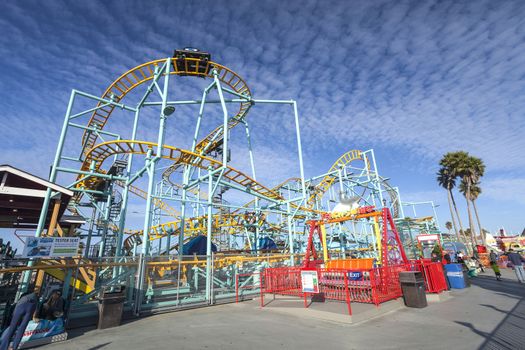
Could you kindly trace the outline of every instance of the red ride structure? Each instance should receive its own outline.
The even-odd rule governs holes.
[[[373,218],[377,222],[381,219],[382,228],[381,229],[381,250],[380,259],[377,259],[377,265],[384,267],[394,265],[408,264],[409,262],[400,239],[399,235],[391,214],[388,208],[377,210],[372,206],[366,206],[357,209],[355,212],[351,212],[340,215],[336,215],[328,213],[322,215],[321,219],[317,220],[310,220],[308,224],[310,228],[305,257],[303,263],[303,267],[317,267],[330,260],[329,253],[326,244],[326,234],[324,229],[324,225],[366,218]],[[315,250],[314,238],[317,233],[323,250],[323,257]]]
[[[296,296],[303,299],[307,308],[307,296],[346,302],[349,314],[352,314],[350,302],[372,303],[376,305],[402,296],[399,275],[400,271],[420,271],[424,274],[426,291],[432,293],[438,293],[447,289],[441,262],[409,261],[407,257],[391,214],[388,208],[383,208],[379,210],[372,206],[367,206],[343,213],[324,213],[320,219],[307,221],[310,228],[305,256],[302,267],[291,267],[267,268],[261,274],[261,306],[264,306],[264,294]],[[366,218],[374,220],[378,256],[374,259],[330,259],[327,243],[325,225]],[[314,291],[305,289],[303,278],[305,272],[314,274],[316,282],[316,287]],[[318,235],[322,252],[316,250],[314,239]],[[371,260],[376,260],[374,265]]]

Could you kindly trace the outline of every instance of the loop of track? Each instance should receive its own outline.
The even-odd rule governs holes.
[[[166,61],[166,59],[158,59],[140,65],[129,70],[123,74],[108,87],[101,98],[107,100],[120,101],[131,91],[140,85],[154,78],[156,69],[159,69]],[[217,63],[209,61],[206,68],[208,78],[213,78],[211,67],[216,70],[220,81],[234,91],[249,98],[251,97],[251,92],[245,81],[236,73],[228,68]],[[93,112],[87,126],[101,130],[104,128],[115,107],[113,105],[100,108]],[[186,75],[202,77],[201,68],[199,70],[199,60],[195,59],[187,58],[183,70],[179,69],[176,63],[173,70],[170,70],[170,74],[177,75]],[[231,118],[228,127],[232,128],[240,122],[251,106],[250,102],[246,101],[241,103],[239,109]],[[82,143],[87,153],[96,143],[98,136],[96,133],[85,131],[82,137]],[[217,132],[222,133],[219,126],[198,143],[196,150],[197,154],[201,151],[210,143],[212,138]],[[196,66],[192,69],[188,62],[196,61]],[[220,135],[212,142],[217,143],[221,139]],[[97,107],[104,105],[106,103],[98,102]],[[175,62],[175,58],[171,58],[170,63]]]
[[[314,206],[316,198],[319,199],[324,195],[336,180],[338,178],[331,175],[326,175],[321,181],[315,188],[315,189],[308,199],[307,206]],[[331,173],[336,170],[349,164],[354,161],[359,160],[365,160],[366,156],[359,150],[351,150],[342,155],[338,160],[336,160],[327,173]],[[368,169],[370,169],[370,165],[368,161],[367,163]]]

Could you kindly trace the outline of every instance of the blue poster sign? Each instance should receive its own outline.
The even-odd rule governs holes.
[[[43,319],[38,321],[39,322],[30,321],[27,326],[23,335],[22,343],[29,341],[53,336],[59,334],[63,333],[65,331],[64,326],[64,320],[60,317],[54,320],[47,320]]]
[[[360,271],[349,271],[348,274],[348,279],[352,281],[361,281],[363,278],[363,273]]]

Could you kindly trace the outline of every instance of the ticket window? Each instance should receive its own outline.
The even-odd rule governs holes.
[[[417,238],[422,257],[425,259],[430,259],[432,258],[432,254],[435,250],[436,246],[440,247],[439,235],[419,235]],[[438,255],[441,255],[441,252],[439,252]]]
[[[434,250],[437,241],[431,240],[426,240],[420,242],[421,249],[423,257],[423,258],[427,259],[431,259],[432,257],[432,253]]]

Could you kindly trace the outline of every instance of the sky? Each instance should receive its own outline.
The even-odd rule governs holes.
[[[463,150],[482,159],[486,165],[478,207],[483,227],[493,232],[502,226],[509,232],[519,233],[524,229],[525,193],[525,116],[525,1],[205,1],[193,2],[171,1],[6,1],[0,2],[0,161],[47,178],[52,163],[71,88],[99,95],[125,71],[147,61],[171,56],[174,49],[190,46],[212,53],[212,59],[232,69],[244,78],[256,98],[293,99],[298,103],[306,173],[308,177],[326,172],[339,156],[351,149],[374,149],[380,173],[399,187],[403,201],[435,201],[441,224],[450,219],[446,194],[435,182],[439,159],[446,152]],[[291,110],[256,105],[249,114],[259,181],[271,186],[299,173]],[[167,143],[180,147],[189,147],[196,110],[183,110],[179,119],[169,125]],[[203,84],[186,79],[177,81],[175,92],[182,96],[200,97],[198,91]],[[145,120],[139,133],[144,139],[156,141],[156,121],[152,118]],[[233,159],[246,159],[246,147],[239,144]],[[464,199],[456,192],[463,220],[467,221]],[[220,123],[220,114],[206,121],[205,127],[212,128]],[[115,121],[114,127],[124,127],[129,120],[123,118]],[[79,139],[67,141],[78,148]],[[136,203],[138,212],[143,204]]]

